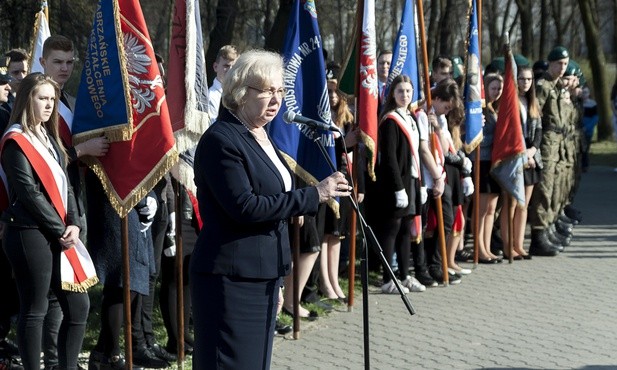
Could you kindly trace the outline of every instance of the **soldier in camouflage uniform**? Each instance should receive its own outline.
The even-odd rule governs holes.
[[[560,147],[559,161],[556,167],[556,182],[554,194],[555,198],[551,206],[552,223],[549,228],[548,235],[550,241],[556,245],[568,246],[571,240],[573,224],[563,213],[564,208],[571,203],[576,189],[577,180],[580,176],[580,169],[582,102],[580,98],[580,89],[578,85],[577,69],[581,70],[571,59],[562,78],[564,90],[563,95],[565,112],[562,116],[564,120],[563,140]]]
[[[536,93],[542,114],[543,137],[541,147],[541,151],[544,164],[543,179],[535,188],[530,202],[528,215],[532,230],[530,250],[530,254],[541,256],[555,256],[563,249],[563,245],[554,243],[549,240],[549,231],[551,226],[557,218],[558,214],[555,209],[564,198],[563,194],[570,191],[567,187],[568,165],[564,160],[567,154],[565,146],[566,146],[572,120],[574,107],[562,79],[568,65],[569,59],[568,51],[563,47],[556,47],[548,54],[549,69],[537,82]]]

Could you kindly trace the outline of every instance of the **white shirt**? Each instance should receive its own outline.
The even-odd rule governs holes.
[[[222,86],[220,81],[216,78],[215,78],[212,85],[208,91],[208,99],[209,97],[208,106],[208,112],[211,122],[214,122],[218,116],[222,93]]]

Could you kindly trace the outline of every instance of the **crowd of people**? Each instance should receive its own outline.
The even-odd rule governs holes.
[[[463,150],[464,116],[462,89],[464,70],[461,58],[438,57],[432,62],[431,87],[432,106],[412,101],[414,86],[409,76],[399,75],[386,85],[393,52],[382,50],[377,59],[379,99],[377,158],[373,174],[360,129],[355,124],[353,100],[339,88],[336,63],[328,63],[327,86],[335,134],[337,172],[311,186],[294,174],[271,138],[267,126],[279,113],[285,91],[283,87],[284,61],[279,54],[257,50],[240,53],[231,44],[220,49],[213,67],[216,76],[209,91],[211,126],[204,134],[193,155],[198,210],[185,201],[181,219],[191,222],[198,212],[204,227],[188,230],[199,234],[196,244],[184,247],[184,350],[192,355],[195,369],[269,367],[273,334],[292,330],[278,320],[280,314],[294,315],[293,296],[327,310],[347,299],[338,278],[346,269],[350,235],[352,176],[357,182],[357,198],[395,276],[383,269],[382,293],[399,293],[393,278],[398,279],[404,292],[423,292],[446,281],[458,285],[471,271],[460,264],[473,259],[467,240],[472,209],[477,208],[479,263],[498,264],[505,258],[523,260],[538,256],[556,256],[569,245],[574,227],[583,218],[572,204],[582,172],[588,167],[588,147],[597,121],[597,109],[580,69],[563,46],[552,49],[546,60],[532,64],[517,57],[517,85],[526,159],[524,168],[525,206],[515,208],[511,228],[503,203],[507,195],[491,175],[493,141],[504,83],[503,65],[493,61],[484,72],[485,119],[479,159]],[[120,222],[97,176],[79,160],[85,156],[105,157],[110,145],[104,135],[73,146],[70,130],[76,100],[63,89],[72,74],[75,58],[72,41],[55,34],[46,40],[40,61],[44,73],[28,73],[30,55],[22,48],[6,52],[6,72],[0,70],[0,153],[8,199],[3,200],[0,259],[0,295],[6,298],[0,308],[0,368],[23,369],[77,369],[89,312],[96,310],[100,313],[98,340],[89,357],[88,370],[125,368],[120,339],[123,322],[123,302]],[[179,338],[176,299],[178,293],[174,278],[176,209],[169,173],[128,214],[133,360],[136,367],[165,368],[176,359]],[[98,277],[87,277],[77,288],[63,281],[63,253],[84,241]],[[160,308],[168,339],[164,345],[156,342],[153,325],[156,285],[160,284]],[[295,216],[301,225],[299,263],[292,267],[290,219]],[[103,286],[101,307],[91,307],[86,289],[100,280]],[[318,314],[301,305],[295,313],[306,320],[317,320]],[[369,269],[378,272],[383,268],[376,254],[369,254]],[[338,216],[326,203],[341,198]],[[300,289],[294,292],[292,269],[297,269]],[[440,251],[440,225],[443,229],[445,255]],[[617,86],[610,96],[617,114]],[[531,242],[526,249],[525,230],[531,227]],[[479,192],[479,205],[472,204],[473,192]],[[11,328],[16,332],[16,344],[8,339]],[[512,254],[504,246],[509,239],[512,232]]]

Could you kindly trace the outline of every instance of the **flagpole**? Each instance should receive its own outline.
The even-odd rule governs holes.
[[[176,228],[175,233],[176,250],[175,263],[176,287],[177,293],[176,298],[177,342],[177,361],[179,370],[183,368],[184,356],[184,328],[186,323],[184,321],[184,307],[183,258],[183,230],[182,226],[183,198],[184,198],[182,193],[183,189],[178,181],[174,179],[172,183],[174,188],[175,208],[175,224]]]
[[[474,268],[478,267],[479,257],[479,214],[480,192],[480,145],[478,145],[475,150],[474,173],[474,182],[475,188],[472,213],[473,217],[474,250]],[[475,0],[477,13],[476,15],[478,24],[478,51],[480,63],[481,65],[482,43],[482,0]]]
[[[131,370],[133,361],[132,356],[132,349],[131,304],[130,281],[130,269],[129,246],[128,216],[125,216],[121,218],[121,237],[122,243],[121,247],[122,251],[123,271],[123,293],[124,299],[125,335],[125,352],[126,368]]]
[[[428,59],[423,8],[423,0],[417,0],[417,9],[419,24],[420,37],[423,59],[424,78],[425,92],[427,111],[430,111],[432,104],[430,80],[429,76]],[[441,196],[435,198],[437,223],[440,251],[442,258],[443,282],[445,286],[449,286],[449,278],[447,266],[447,258],[445,238],[442,202]],[[431,126],[429,125],[430,134],[434,137]],[[434,148],[436,143],[431,140]],[[433,150],[433,156],[437,155]]]
[[[353,311],[354,296],[355,276],[356,243],[357,221],[356,213],[352,211],[349,220],[349,248],[348,271],[348,293],[347,295],[348,299],[347,304],[349,313]],[[354,188],[353,187],[354,199],[358,199],[358,190],[357,181],[359,168],[358,163],[359,153],[358,146],[357,144],[353,151],[353,158],[351,174]]]

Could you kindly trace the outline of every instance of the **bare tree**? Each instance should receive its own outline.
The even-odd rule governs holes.
[[[533,0],[516,0],[516,1],[520,15],[521,37],[521,53],[525,56],[529,58],[533,58],[533,34],[534,30],[533,25],[534,25],[533,18]]]
[[[608,140],[612,136],[611,117],[611,112],[608,85],[606,79],[606,71],[604,67],[606,62],[603,50],[600,46],[598,29],[597,14],[594,0],[578,0],[585,31],[585,35],[589,52],[588,54],[590,61],[594,83],[594,90],[600,115],[600,121],[598,125],[598,140]]]
[[[238,11],[238,0],[223,0],[225,1],[218,1],[216,13],[216,23],[210,34],[209,46],[206,55],[206,62],[207,66],[212,66],[216,58],[219,49],[223,46],[232,42],[234,34],[234,28],[236,20],[236,15]],[[211,71],[208,71],[208,82],[211,83],[215,76]]]

